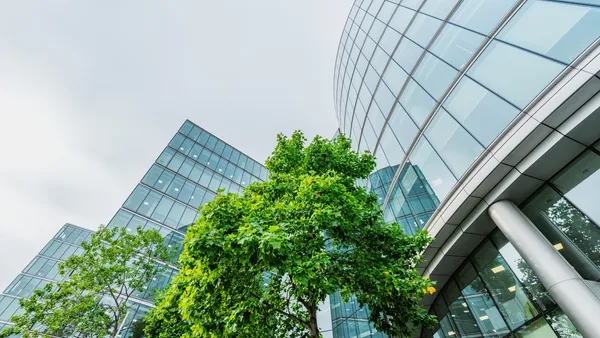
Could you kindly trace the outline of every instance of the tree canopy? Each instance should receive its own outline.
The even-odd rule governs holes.
[[[27,338],[58,336],[59,337],[117,337],[129,307],[128,301],[136,291],[143,291],[157,274],[166,267],[155,260],[168,261],[173,253],[164,245],[162,236],[155,230],[143,231],[139,226],[136,234],[130,234],[123,228],[107,228],[102,226],[91,237],[90,241],[81,243],[83,254],[69,257],[65,262],[59,263],[59,273],[68,279],[61,282],[49,283],[43,288],[34,291],[31,297],[19,300],[23,313],[13,316],[10,321],[15,324],[0,333],[0,337],[8,337],[15,333]]]
[[[339,290],[346,299],[352,295],[363,305],[369,305],[370,319],[378,330],[396,336],[409,335],[413,326],[430,325],[435,321],[419,303],[425,293],[434,293],[433,283],[416,270],[423,250],[431,240],[423,230],[412,236],[405,234],[399,224],[384,224],[377,197],[356,184],[357,179],[366,179],[375,167],[374,157],[368,153],[359,154],[351,150],[349,139],[340,135],[332,140],[316,137],[309,145],[301,132],[296,132],[290,137],[279,135],[275,150],[265,163],[269,173],[269,181],[253,183],[240,194],[219,195],[202,209],[202,215],[194,226],[189,227],[180,261],[180,272],[146,320],[146,332],[149,337],[320,337],[316,313],[327,295]]]

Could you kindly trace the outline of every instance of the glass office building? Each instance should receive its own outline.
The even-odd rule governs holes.
[[[10,317],[19,312],[19,299],[31,296],[34,290],[43,288],[47,283],[61,281],[64,279],[59,274],[58,267],[58,263],[65,260],[72,255],[81,253],[83,249],[80,247],[80,243],[87,240],[93,232],[89,230],[70,224],[65,224],[59,231],[46,245],[38,254],[23,270],[4,291],[0,296],[0,331],[10,324]]]
[[[415,337],[523,337],[600,337],[600,327],[589,313],[600,313],[598,261],[600,216],[593,206],[600,196],[600,183],[597,179],[600,131],[600,77],[600,0],[357,0],[353,5],[343,31],[335,63],[334,86],[335,107],[340,130],[352,139],[354,150],[370,150],[377,158],[377,171],[364,184],[379,196],[386,222],[399,222],[409,234],[424,228],[436,239],[426,250],[419,271],[437,281],[438,292],[422,302],[441,320],[435,330],[416,330]],[[334,337],[362,337],[377,336],[368,328],[334,331]],[[427,192],[419,213],[409,193],[423,186]]]
[[[107,227],[122,227],[133,233],[140,224],[145,230],[154,229],[160,232],[168,246],[180,250],[187,229],[199,216],[198,208],[213,199],[221,188],[226,193],[237,193],[251,183],[265,180],[269,174],[262,165],[210,133],[189,121],[186,121],[162,152],[109,223]],[[8,325],[10,316],[18,310],[17,297],[27,297],[34,290],[57,278],[56,263],[81,250],[77,245],[89,237],[91,231],[78,228],[67,224],[7,289],[0,299],[0,325]],[[170,263],[168,269],[153,278],[152,282],[141,292],[134,294],[130,311],[122,325],[121,337],[129,337],[133,334],[132,325],[146,315],[153,303],[157,290],[165,289],[178,270]],[[70,232],[77,232],[77,236]]]

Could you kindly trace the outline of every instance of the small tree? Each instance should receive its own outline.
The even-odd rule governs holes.
[[[346,300],[353,294],[362,305],[368,305],[371,310],[370,319],[378,330],[397,336],[408,336],[415,325],[431,325],[435,320],[418,304],[425,293],[435,292],[432,282],[419,274],[415,267],[421,260],[421,253],[430,240],[423,230],[413,236],[406,235],[398,224],[385,224],[376,197],[355,184],[357,179],[365,179],[374,168],[376,162],[370,154],[360,155],[350,149],[350,140],[340,135],[331,141],[317,136],[309,146],[301,132],[295,132],[291,139],[279,134],[277,147],[266,163],[270,181],[252,184],[239,195],[220,195],[204,207],[199,222],[188,230],[183,253],[180,259],[181,271],[154,311],[148,317],[147,337],[320,337],[317,319],[318,306],[328,295],[339,289]]]
[[[27,338],[56,336],[63,337],[117,337],[128,310],[128,301],[136,291],[144,291],[154,276],[167,267],[155,260],[168,261],[172,254],[163,243],[163,238],[156,230],[144,231],[139,226],[136,234],[129,234],[122,228],[108,229],[102,225],[97,232],[92,235],[90,241],[81,243],[84,254],[71,256],[64,262],[59,263],[60,274],[67,277],[66,281],[47,284],[44,288],[36,290],[30,298],[19,300],[23,313],[12,317],[13,326],[0,333],[0,337],[7,337],[13,334],[20,334]]]

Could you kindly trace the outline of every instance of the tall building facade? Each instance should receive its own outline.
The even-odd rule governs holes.
[[[501,337],[505,336],[568,337],[600,337],[600,323],[596,320],[600,309],[600,255],[600,215],[594,205],[600,196],[600,77],[600,1],[588,0],[357,0],[353,5],[342,34],[335,65],[334,84],[335,107],[340,130],[352,139],[354,150],[369,150],[377,157],[377,169],[365,186],[379,196],[385,220],[402,224],[407,234],[425,228],[435,240],[424,252],[425,262],[416,268],[437,282],[438,291],[422,302],[441,322],[434,330],[417,329],[416,337]],[[333,337],[362,337],[377,336],[372,329],[359,330],[357,326],[335,332]],[[409,192],[424,189],[421,213]]]
[[[162,152],[108,224],[108,227],[121,227],[134,234],[137,227],[141,225],[144,230],[155,229],[163,236],[167,246],[181,250],[182,242],[188,227],[193,224],[200,215],[198,208],[213,199],[222,188],[224,192],[238,193],[251,183],[265,180],[269,172],[259,163],[205,130],[189,121],[186,121]],[[18,297],[28,297],[35,289],[43,287],[46,283],[58,280],[57,263],[82,250],[78,245],[93,232],[67,224],[59,232],[13,282],[0,297],[0,326],[10,325],[9,318],[19,310]],[[130,337],[133,333],[133,325],[146,315],[152,306],[156,295],[156,290],[163,290],[178,272],[174,265],[168,263],[168,268],[159,275],[154,277],[149,285],[140,292],[136,292],[131,300],[130,310],[122,324],[121,337]]]
[[[65,224],[59,231],[45,246],[12,282],[4,291],[0,296],[0,331],[10,324],[10,317],[19,312],[19,299],[31,296],[34,290],[43,288],[47,283],[62,281],[63,277],[59,274],[58,267],[58,263],[63,261],[72,255],[81,253],[83,249],[79,246],[82,242],[88,240],[93,231],[70,224]]]

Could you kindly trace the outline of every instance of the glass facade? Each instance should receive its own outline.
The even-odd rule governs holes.
[[[79,245],[84,241],[88,240],[93,232],[71,224],[65,224],[59,231],[46,245],[38,254],[9,285],[0,296],[0,331],[10,324],[10,317],[19,313],[20,309],[19,303],[19,299],[29,297],[36,289],[40,289],[50,282],[57,282],[63,279],[58,272],[58,263],[66,260],[69,256],[80,254],[83,250]]]
[[[370,150],[378,159],[378,170],[389,167],[397,170],[387,187],[371,187],[387,193],[382,198],[383,207],[387,214],[397,212],[391,203],[396,197],[395,192],[402,189],[401,174],[407,163],[418,167],[438,199],[443,200],[451,189],[477,158],[515,117],[584,50],[600,36],[600,8],[597,2],[534,0],[521,1],[471,0],[357,0],[353,5],[342,34],[335,65],[334,86],[335,104],[340,130],[352,138],[355,150]]]
[[[355,150],[372,152],[377,160],[377,169],[363,184],[378,196],[387,222],[399,222],[408,234],[425,227],[431,216],[473,164],[514,119],[527,113],[523,110],[600,36],[600,3],[596,1],[530,0],[355,0],[341,35],[335,66],[334,81],[335,106],[340,131],[351,138]],[[438,336],[501,336],[505,335],[551,337],[559,334],[554,323],[568,321],[550,300],[531,290],[512,257],[505,257],[506,245],[491,237],[463,270],[463,279],[455,278],[434,309],[443,321]],[[596,249],[600,238],[599,228],[587,226],[600,220],[590,191],[583,187],[575,187],[569,179],[548,184],[528,212],[545,221],[546,227],[539,229],[565,248],[560,252],[594,279],[598,280]],[[375,337],[374,331],[366,325],[363,331],[349,321],[367,318],[344,310],[355,305],[344,304],[332,297],[332,318],[341,320],[339,327],[350,329],[334,331],[334,337]],[[497,292],[494,277],[501,276],[510,289],[508,296]],[[504,273],[488,275],[489,263],[504,267]],[[595,164],[592,155],[573,165],[573,167]],[[470,307],[461,310],[463,302]]]
[[[183,239],[187,229],[199,216],[199,207],[213,199],[219,191],[237,193],[251,183],[266,180],[268,173],[262,165],[190,121],[186,121],[162,152],[108,224],[108,227],[119,227],[135,233],[137,227],[141,225],[144,230],[155,229],[163,236],[166,245],[181,252]],[[0,297],[0,328],[9,324],[10,317],[19,309],[17,297],[28,297],[35,289],[43,287],[48,282],[58,280],[57,263],[82,250],[78,245],[89,237],[92,232],[67,224],[46,246]],[[129,337],[133,334],[132,326],[147,314],[156,295],[156,290],[163,290],[178,272],[175,268],[169,268],[153,278],[143,292],[137,292],[131,302],[130,311],[122,327],[121,337]]]

